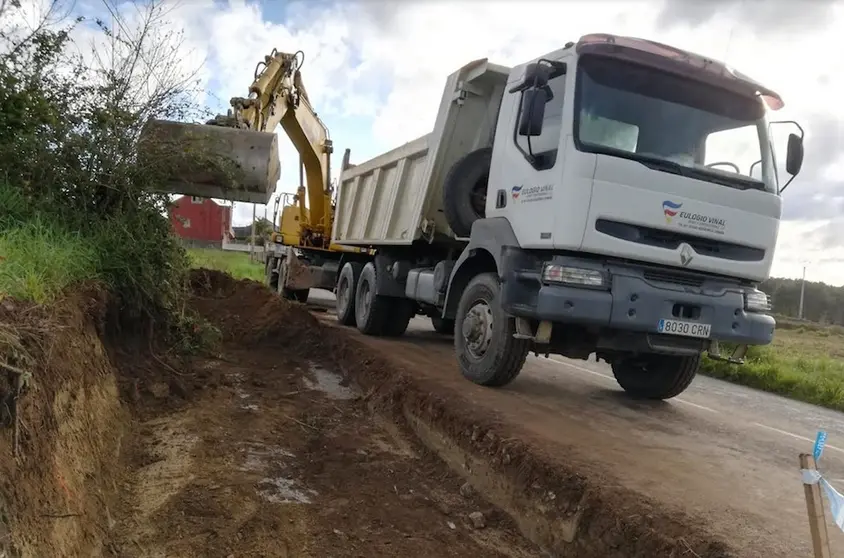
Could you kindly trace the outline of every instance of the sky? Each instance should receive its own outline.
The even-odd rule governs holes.
[[[784,193],[784,213],[772,276],[799,277],[805,265],[807,279],[844,285],[844,105],[844,58],[834,37],[835,28],[844,29],[844,0],[638,0],[448,1],[312,0],[308,1],[176,0],[168,15],[168,24],[185,32],[180,64],[197,74],[206,93],[202,101],[215,110],[226,111],[229,97],[246,96],[256,63],[274,48],[288,52],[305,51],[303,76],[312,104],[328,127],[336,149],[332,166],[338,172],[344,148],[351,148],[351,162],[360,162],[431,131],[446,77],[469,60],[486,57],[498,64],[515,65],[557,49],[587,33],[604,32],[652,39],[721,60],[782,94],[786,106],[771,118],[799,120],[806,132],[806,154],[802,172]],[[293,192],[298,184],[297,153],[281,133],[282,175],[276,192]],[[103,13],[99,0],[78,0],[73,11],[83,15]],[[235,224],[249,223],[253,206],[239,202],[235,208]]]

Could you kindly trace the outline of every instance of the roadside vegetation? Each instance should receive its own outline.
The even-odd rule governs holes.
[[[197,326],[183,311],[189,258],[171,231],[166,212],[169,201],[166,195],[149,193],[165,169],[138,161],[135,145],[142,126],[148,117],[185,119],[200,115],[194,92],[195,76],[180,71],[181,36],[165,27],[167,12],[158,2],[137,3],[134,24],[121,19],[115,4],[107,0],[102,4],[113,16],[113,28],[100,20],[68,19],[70,4],[54,1],[32,27],[32,13],[24,11],[19,2],[0,2],[0,218],[0,299],[5,295],[46,304],[63,294],[68,286],[89,280],[107,285],[119,302],[123,318],[150,321],[173,332],[196,332]]]
[[[702,369],[703,374],[829,408],[844,411],[844,327],[830,326],[779,319],[774,341],[770,346],[750,348],[746,364],[737,366],[704,358]]]
[[[194,248],[188,250],[191,267],[212,269],[225,272],[237,279],[249,279],[263,283],[265,273],[263,263],[250,260],[248,253],[233,251],[225,251],[211,248],[205,249]]]

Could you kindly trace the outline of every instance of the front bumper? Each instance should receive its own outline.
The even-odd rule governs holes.
[[[727,279],[686,272],[678,269],[620,264],[607,264],[600,261],[556,255],[549,260],[518,248],[507,247],[502,251],[501,290],[502,306],[507,313],[518,317],[589,326],[601,331],[612,330],[621,338],[626,333],[647,335],[650,348],[657,348],[660,339],[677,337],[659,333],[657,329],[660,319],[672,319],[711,325],[709,340],[750,345],[764,345],[772,341],[776,321],[770,315],[746,311],[744,307],[744,287]],[[608,286],[601,288],[571,286],[542,282],[542,270],[545,263],[600,270],[608,276]]]

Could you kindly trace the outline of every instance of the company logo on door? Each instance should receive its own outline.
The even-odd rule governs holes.
[[[547,200],[553,199],[554,184],[546,184],[541,186],[531,186],[526,188],[522,185],[514,186],[511,189],[511,195],[514,200],[518,200],[524,203]]]
[[[683,204],[668,200],[662,202],[663,211],[667,224],[674,222],[678,228],[693,230],[718,234],[724,234],[726,226],[726,220],[716,216],[690,212],[681,210]]]

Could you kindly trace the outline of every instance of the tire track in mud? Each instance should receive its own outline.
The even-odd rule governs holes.
[[[295,347],[297,354],[331,359],[342,373],[362,387],[370,410],[396,423],[405,432],[428,444],[429,449],[480,490],[484,498],[507,511],[519,526],[522,534],[554,556],[588,556],[638,558],[692,556],[715,558],[741,555],[705,525],[679,509],[667,507],[588,468],[581,462],[567,463],[558,456],[553,457],[534,439],[524,437],[501,422],[496,413],[473,404],[470,390],[456,390],[425,374],[414,374],[414,366],[436,365],[437,359],[415,361],[400,354],[381,354],[390,350],[386,344],[364,341],[347,329],[326,322],[332,318],[323,314],[320,321],[299,305],[286,303],[259,285],[240,283],[244,292],[226,280],[215,288],[226,293],[228,310],[215,309],[228,325],[229,338],[237,338],[249,316],[234,306],[261,308],[261,333],[252,332],[247,341],[254,346],[275,341]],[[426,349],[398,345],[400,351]],[[251,302],[241,299],[249,289]],[[283,330],[276,329],[275,323],[285,325]]]
[[[472,495],[460,495],[461,479],[395,426],[368,412],[361,394],[331,370],[287,351],[227,348],[219,359],[202,359],[194,364],[197,369],[213,368],[217,383],[188,405],[141,424],[129,459],[138,464],[127,503],[127,519],[120,525],[119,556],[185,558],[243,556],[304,557],[355,557],[366,554],[389,557],[478,556],[525,558],[536,555],[536,549],[520,537],[510,519]],[[484,516],[484,529],[475,529],[467,517],[480,509]],[[168,398],[165,390],[148,390],[153,398]]]

